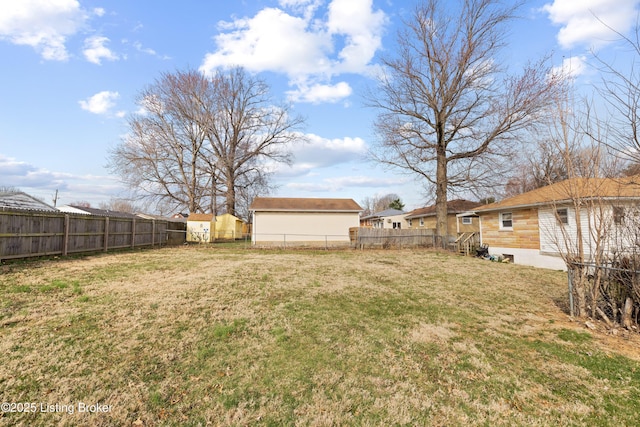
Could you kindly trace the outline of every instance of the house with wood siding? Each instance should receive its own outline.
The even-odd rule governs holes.
[[[363,209],[352,199],[316,198],[290,198],[256,197],[249,208],[252,218],[252,244],[267,244],[286,245],[290,243],[297,245],[320,245],[341,243],[350,244],[349,229],[359,226],[359,215]]]
[[[621,230],[624,213],[636,210],[640,205],[640,177],[618,179],[596,178],[576,178],[560,182],[493,203],[475,208],[470,213],[479,216],[481,244],[488,245],[490,254],[510,258],[514,263],[554,269],[567,269],[562,256],[573,253],[580,245],[587,260],[593,256],[597,248],[610,247],[612,242],[597,242],[594,238],[596,229],[606,231],[606,235],[602,235],[600,239],[615,239]],[[578,242],[578,235],[582,235],[582,241]],[[578,233],[580,227],[582,232]]]
[[[396,209],[391,208],[378,212],[360,218],[360,227],[368,227],[384,229],[403,229],[407,228],[407,223],[405,219],[406,212]]]
[[[471,211],[475,208],[482,205],[481,203],[462,199],[455,199],[447,202],[447,219],[449,234],[454,235],[458,233],[475,232],[479,232],[479,220],[478,216],[471,214],[460,218],[456,215]],[[436,229],[436,205],[429,206],[413,210],[406,215],[405,219],[408,223],[408,228],[413,229]]]

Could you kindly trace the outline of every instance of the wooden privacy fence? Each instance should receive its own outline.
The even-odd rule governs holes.
[[[384,248],[397,247],[421,246],[428,247],[442,247],[442,238],[435,235],[435,230],[431,229],[389,229],[358,227],[350,228],[350,238],[352,245],[359,248],[374,247],[380,247]]]
[[[114,249],[131,248],[166,244],[168,221],[130,217],[122,217],[83,215],[41,211],[0,211],[0,260],[39,256],[62,255],[85,252],[106,251]]]

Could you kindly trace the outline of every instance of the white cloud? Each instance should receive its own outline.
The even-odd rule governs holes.
[[[613,2],[609,0],[555,0],[551,3],[545,4],[542,9],[547,12],[551,21],[555,24],[562,26],[557,36],[558,41],[561,47],[568,49],[581,45],[589,47],[598,47],[609,43],[618,38],[610,28],[624,34],[629,30],[636,20],[638,13],[636,9],[639,0],[617,0]]]
[[[357,73],[365,71],[367,65],[381,45],[382,30],[386,21],[386,15],[380,10],[373,12],[371,0],[333,0],[329,7],[329,15],[327,25],[329,32],[332,36],[339,35],[345,35],[344,46],[338,55],[341,61],[337,67],[340,71]]]
[[[286,188],[296,191],[323,192],[332,192],[341,191],[350,188],[369,188],[392,187],[396,187],[404,184],[406,180],[398,178],[372,177],[373,176],[356,175],[358,176],[344,176],[331,178],[327,178],[319,182],[295,182],[286,184]]]
[[[109,48],[105,46],[110,40],[106,37],[102,36],[93,36],[86,39],[84,43],[84,48],[83,53],[86,59],[90,62],[100,65],[102,58],[111,61],[119,60],[119,56],[112,52]]]
[[[312,134],[305,134],[306,143],[294,143],[288,147],[294,158],[292,166],[280,163],[276,163],[265,165],[265,168],[273,172],[280,177],[310,176],[318,169],[331,167],[362,159],[365,155],[368,149],[366,142],[361,138],[357,137],[353,138],[349,137],[332,139],[325,138]]]
[[[27,188],[38,188],[42,187],[52,189],[58,188],[62,189],[66,188],[65,178],[67,178],[71,175],[62,173],[55,173],[42,168],[38,168],[28,163],[11,158],[0,154],[0,181],[5,185],[15,187],[24,191]]]
[[[115,105],[115,101],[119,98],[119,92],[102,91],[84,100],[78,101],[82,109],[90,112],[96,114],[108,114]]]
[[[583,74],[587,68],[587,60],[586,56],[583,55],[579,56],[573,56],[568,58],[564,58],[562,65],[552,68],[552,74],[557,76],[561,76],[567,78],[574,78],[578,76]]]
[[[322,103],[325,102],[335,103],[351,95],[352,89],[348,83],[344,82],[340,82],[334,85],[330,85],[316,84],[309,87],[303,85],[297,90],[287,92],[289,99],[295,102]]]
[[[52,171],[0,154],[0,183],[6,186],[15,187],[27,193],[42,198],[46,203],[51,203],[51,199],[56,190],[60,190],[58,205],[69,203],[79,200],[87,200],[96,205],[124,191],[123,185],[118,181],[117,177],[94,175],[77,175]]]
[[[104,8],[96,7],[98,8],[94,8],[93,11],[94,15],[100,17],[104,16],[106,12]]]
[[[66,49],[65,43],[68,37],[78,32],[82,27],[87,18],[87,14],[82,10],[77,0],[21,0],[17,1],[0,1],[0,38],[15,44],[32,46],[45,60],[56,60],[63,61],[69,59],[69,54]]]
[[[203,73],[211,74],[216,68],[239,65],[253,72],[269,71],[286,74],[295,90],[290,91],[295,100],[307,102],[334,101],[352,94],[346,83],[331,83],[334,76],[344,73],[371,74],[373,54],[381,47],[381,38],[387,16],[381,11],[373,9],[372,0],[332,0],[325,9],[320,8],[321,2],[312,0],[280,0],[280,8],[265,8],[252,17],[239,18],[231,22],[221,22],[218,27],[221,33],[214,38],[217,47],[215,51],[206,55],[200,68]]]

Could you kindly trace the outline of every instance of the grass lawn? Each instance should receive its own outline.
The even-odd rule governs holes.
[[[401,425],[572,426],[638,425],[640,421],[640,341],[637,333],[609,334],[572,321],[561,309],[566,299],[566,274],[422,250],[380,251],[298,251],[223,249],[191,246],[0,266],[0,401],[17,403],[36,403],[35,412],[0,412],[0,425],[49,426],[86,426],[293,425],[328,426],[356,425],[379,426]]]

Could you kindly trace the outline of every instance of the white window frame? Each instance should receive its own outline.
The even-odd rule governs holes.
[[[499,215],[499,229],[502,230],[513,230],[513,213],[511,212],[501,212]],[[512,225],[508,226],[505,226],[504,223],[506,221],[510,221]],[[509,219],[504,218],[507,214],[509,217]]]
[[[423,227],[424,227],[424,219],[425,218],[421,217],[419,223],[420,226]]]
[[[472,218],[470,217],[462,217],[462,224],[467,225],[471,225],[472,223]]]

